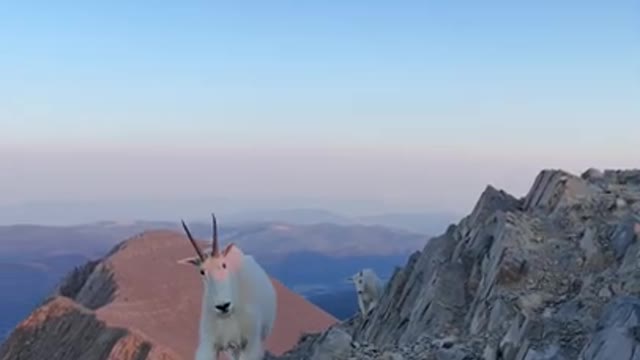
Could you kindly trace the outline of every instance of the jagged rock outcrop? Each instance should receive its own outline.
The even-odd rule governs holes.
[[[412,255],[404,268],[398,268],[387,285],[377,308],[365,319],[358,316],[304,342],[292,352],[299,359],[321,359],[328,354],[341,354],[333,359],[382,359],[384,354],[405,359],[568,360],[640,359],[640,170],[589,170],[579,177],[561,170],[544,170],[536,178],[529,192],[521,200],[490,186],[485,189],[473,211],[456,225],[451,225],[445,233],[428,241],[424,249]]]
[[[87,263],[69,274],[50,297],[14,330],[0,348],[0,360],[117,360],[169,360],[192,359],[196,346],[202,287],[199,274],[190,267],[178,264],[177,260],[193,255],[193,249],[182,233],[171,231],[149,231],[119,244],[103,259]],[[268,352],[278,356],[293,347],[303,333],[323,331],[337,322],[335,318],[286,288],[273,278],[278,300],[278,312],[274,329],[266,344]]]

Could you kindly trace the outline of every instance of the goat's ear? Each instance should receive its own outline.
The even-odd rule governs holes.
[[[634,226],[634,231],[638,238],[640,238],[640,223],[635,223]]]
[[[222,252],[222,255],[225,256],[226,256],[231,249],[235,246],[233,243],[229,243],[229,245],[228,243]]]
[[[202,262],[200,258],[196,256],[194,257],[188,257],[177,261],[177,263],[185,265],[199,266]]]
[[[224,258],[228,269],[233,272],[238,271],[242,267],[243,263],[243,253],[241,249],[233,244],[234,243],[230,243],[222,250],[221,254]]]

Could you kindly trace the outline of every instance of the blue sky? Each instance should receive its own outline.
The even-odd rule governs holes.
[[[504,165],[516,172],[518,157],[529,163],[527,178],[504,183],[519,191],[541,165],[577,168],[591,162],[602,167],[640,165],[631,155],[640,133],[640,9],[639,1],[541,1],[378,1],[164,2],[17,2],[0,4],[0,145],[5,149],[0,170],[15,170],[19,158],[24,176],[37,176],[31,168],[41,167],[52,151],[62,153],[56,159],[59,168],[42,174],[68,184],[67,176],[79,152],[98,151],[106,154],[103,162],[117,164],[129,158],[127,154],[144,152],[161,166],[164,152],[177,148],[186,159],[199,151],[237,151],[228,158],[241,158],[247,149],[272,153],[271,159],[278,159],[279,150],[324,152],[325,161],[342,161],[349,168],[347,151],[360,151],[363,159],[386,150],[393,163],[403,163],[391,155],[400,151],[417,167],[425,159],[464,164],[476,158],[475,166],[511,159]],[[10,202],[68,198],[89,199],[106,186],[97,182],[93,190],[75,192],[71,186],[63,195],[40,191],[37,179],[26,185],[4,177],[13,190]],[[449,207],[469,206],[481,185],[492,181],[491,173],[482,174],[466,198],[452,202]],[[111,191],[134,196],[144,189],[124,185]],[[293,178],[304,157],[279,170]],[[314,195],[344,198],[348,193],[327,189]],[[407,188],[407,199],[424,186],[423,178]],[[126,176],[128,170],[114,165],[113,174]],[[222,161],[231,178],[241,176]],[[210,179],[217,177],[198,168],[202,177]],[[354,172],[352,183],[367,181]]]

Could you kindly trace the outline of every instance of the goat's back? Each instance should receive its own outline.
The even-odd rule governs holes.
[[[377,275],[372,269],[364,269],[363,272],[364,283],[365,291],[375,298],[379,297],[383,290],[383,285],[381,279]]]

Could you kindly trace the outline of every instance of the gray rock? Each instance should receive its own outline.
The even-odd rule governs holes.
[[[303,336],[295,348],[289,351],[285,354],[275,358],[278,360],[292,360],[305,359],[309,360],[342,359],[348,359],[352,358],[360,360],[365,359],[370,360],[377,355],[377,349],[370,346],[370,344],[353,341],[351,334],[352,328],[342,323],[333,326],[324,332],[315,334],[307,334]]]
[[[627,216],[617,225],[610,238],[610,242],[615,254],[616,258],[619,260],[623,258],[626,254],[627,250],[632,243],[636,240],[636,237],[634,229],[635,225],[639,220],[634,216],[630,215]]]
[[[465,288],[466,273],[463,264],[442,262],[451,256],[456,244],[453,234],[455,227],[450,227],[449,231],[441,236],[430,240],[422,252],[413,255],[404,269],[395,273],[389,282],[386,294],[382,296],[378,305],[369,316],[354,332],[355,340],[363,340],[377,344],[414,342],[424,331],[443,331],[457,322],[466,303]]]
[[[566,172],[559,170],[543,170],[536,179],[533,186],[525,198],[524,209],[528,211],[533,211],[537,210],[547,214],[552,212],[561,204],[565,206],[579,203],[589,196],[597,189],[590,187],[588,183],[582,179]]]
[[[640,324],[640,298],[628,296],[623,296],[615,299],[608,303],[604,310],[601,318],[598,324],[596,332],[586,345],[580,355],[580,359],[585,360],[603,360],[607,359],[634,360],[640,359],[640,342],[636,335],[638,327]]]
[[[377,356],[377,360],[404,360],[404,357],[398,353],[389,351],[386,351],[378,357]]]
[[[526,349],[523,354],[522,360],[569,360],[570,358],[566,356],[558,345],[552,345],[539,350],[528,348]]]
[[[615,201],[615,205],[617,209],[625,209],[627,206],[628,205],[626,200],[624,198],[618,197]]]
[[[604,174],[601,170],[594,168],[589,168],[588,170],[584,172],[581,176],[583,179],[592,181],[604,179]]]

